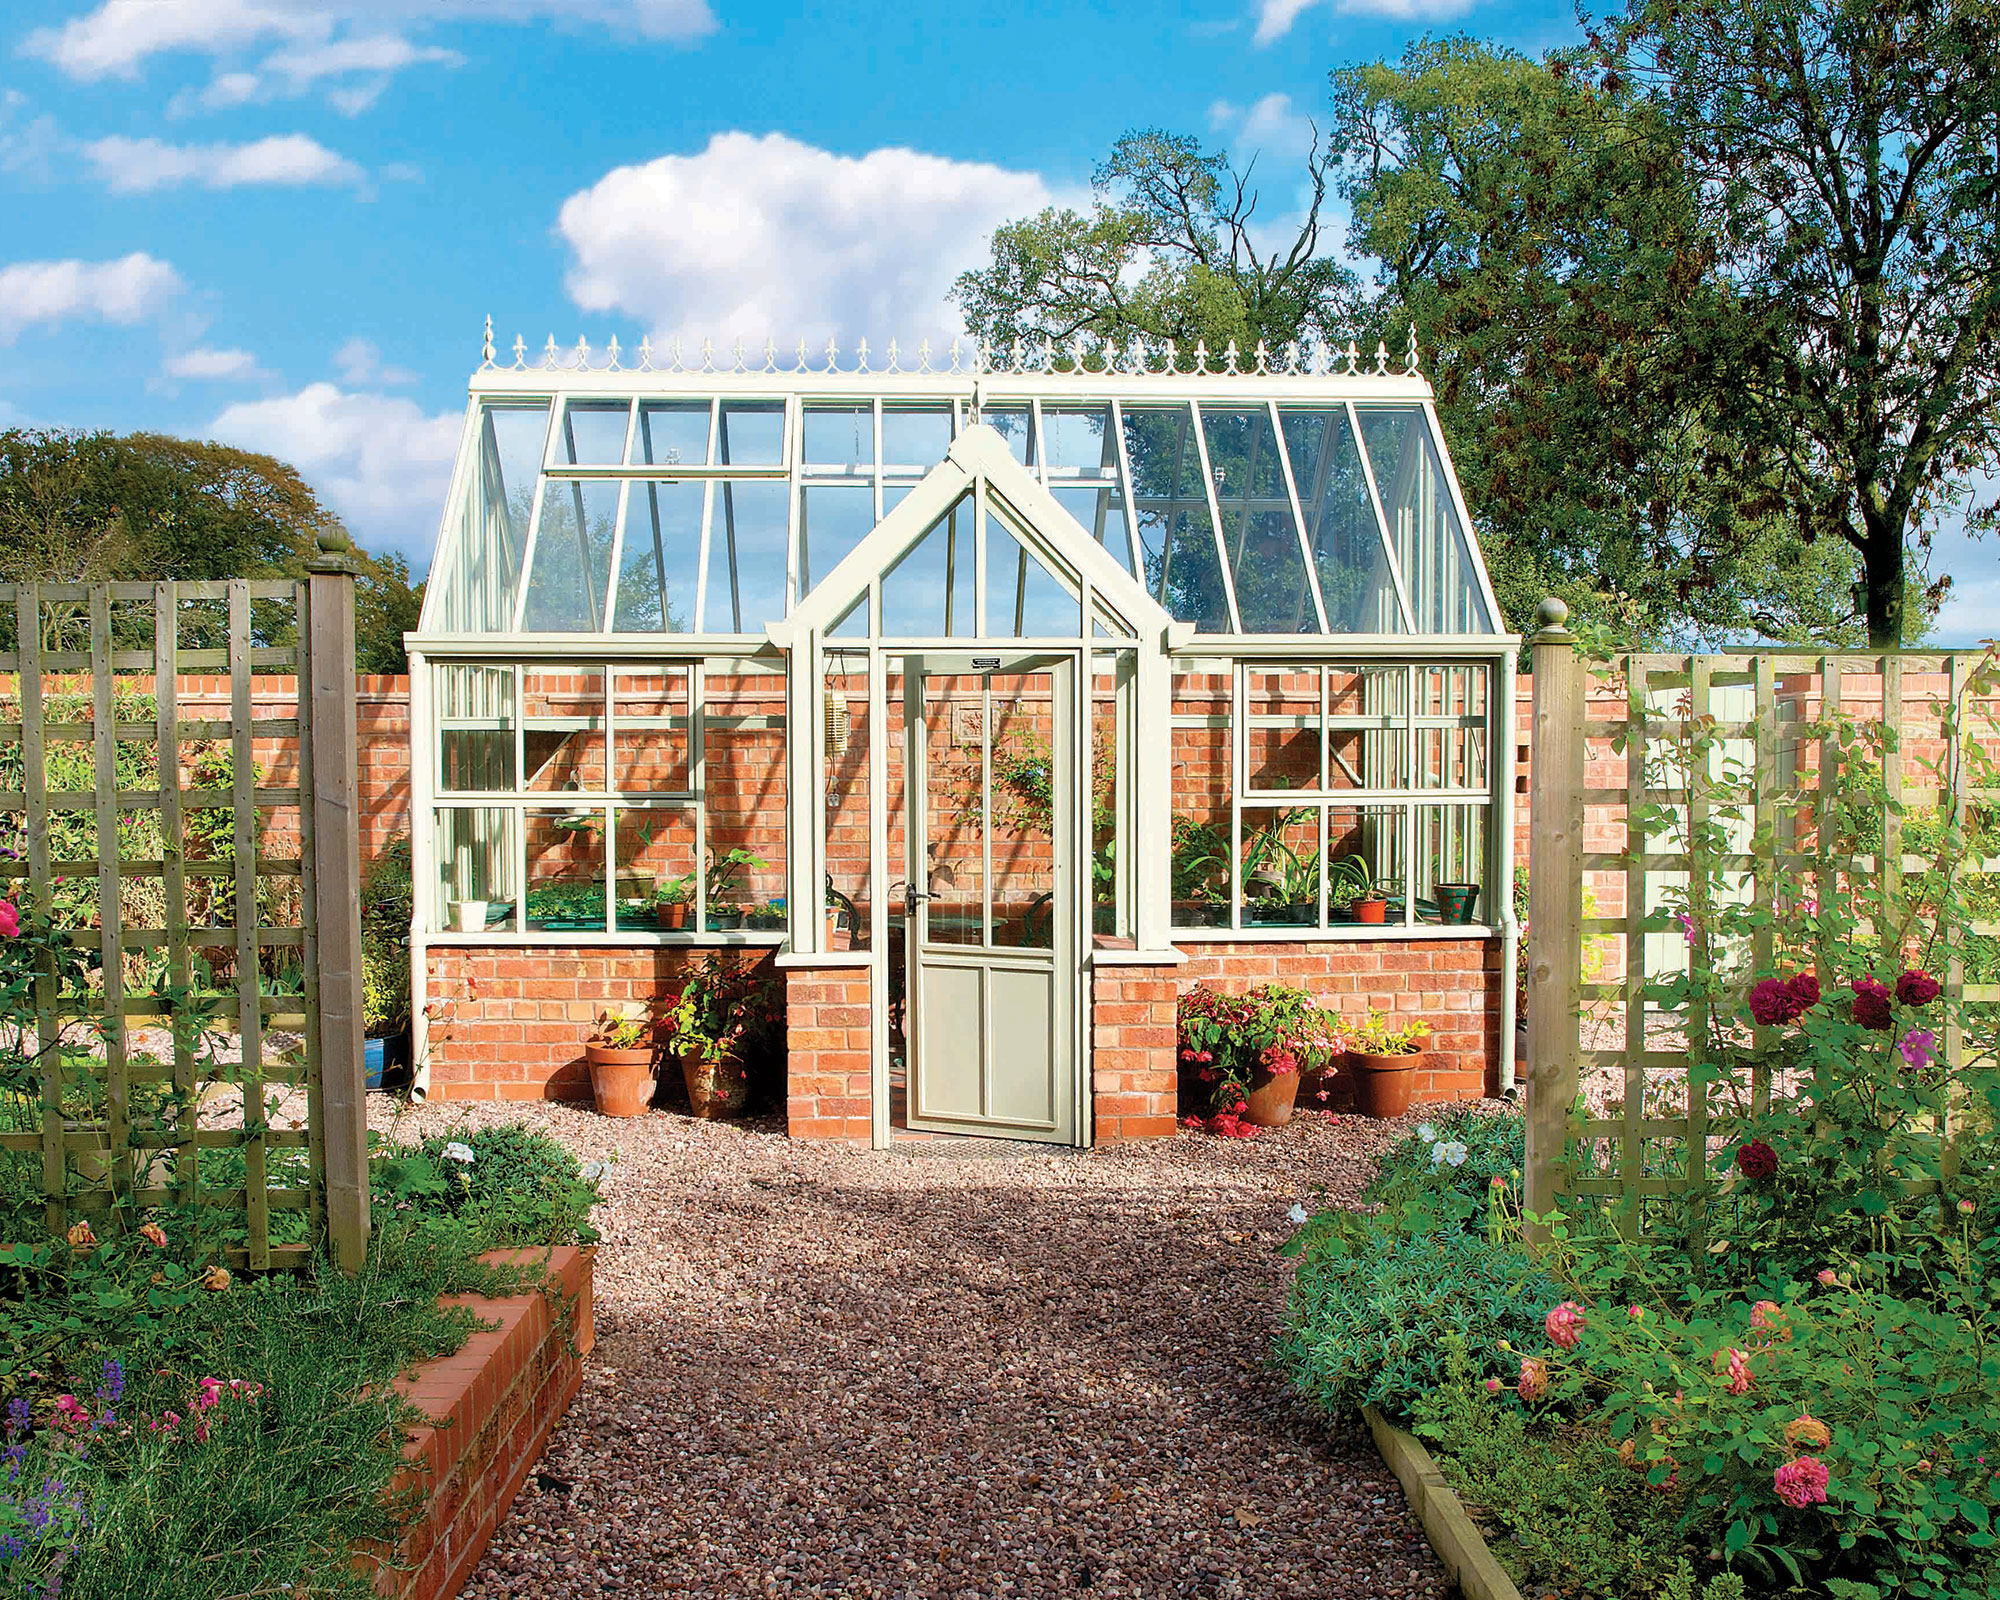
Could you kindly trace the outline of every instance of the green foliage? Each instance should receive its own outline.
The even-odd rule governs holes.
[[[362,922],[364,1025],[370,1037],[388,1036],[409,1027],[411,1016],[409,935],[413,904],[409,840],[394,840],[370,867],[362,887]]]
[[[1301,1257],[1275,1354],[1295,1388],[1326,1415],[1372,1403],[1392,1417],[1407,1417],[1419,1398],[1447,1379],[1446,1336],[1457,1335],[1472,1354],[1475,1374],[1514,1377],[1499,1342],[1533,1339],[1540,1331],[1542,1311],[1558,1297],[1554,1283],[1508,1244],[1455,1226],[1439,1226],[1434,1214],[1393,1212],[1366,1216],[1324,1210],[1308,1221],[1293,1245]]]
[[[762,1067],[783,1056],[783,983],[757,958],[710,950],[688,964],[680,993],[671,1001],[664,1020],[667,1047],[678,1054],[713,1063],[728,1059]]]
[[[370,1158],[370,1181],[376,1206],[394,1218],[450,1220],[466,1233],[469,1249],[594,1243],[598,1236],[590,1221],[590,1210],[602,1200],[594,1178],[586,1177],[575,1156],[557,1141],[520,1125],[460,1129],[433,1135],[410,1147],[378,1140]]]
[[[1395,1209],[1453,1194],[1464,1203],[1463,1220],[1467,1226],[1483,1226],[1493,1189],[1518,1198],[1525,1159],[1525,1121],[1518,1112],[1469,1106],[1445,1107],[1416,1128],[1402,1135],[1383,1156],[1363,1196],[1364,1201]]]

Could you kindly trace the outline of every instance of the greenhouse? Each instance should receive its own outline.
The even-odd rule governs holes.
[[[767,952],[787,984],[793,1133],[885,1143],[906,1133],[979,1133],[1084,1145],[1172,1130],[1172,998],[1178,985],[1288,975],[1354,1004],[1409,1005],[1410,972],[1437,974],[1439,1091],[1507,1082],[1512,1066],[1514,661],[1413,346],[1404,357],[1325,349],[1177,360],[1172,349],[962,350],[870,371],[868,356],[687,362],[576,349],[495,359],[478,369],[418,632],[410,636],[416,920],[412,976],[432,1023],[418,1047],[430,1093],[488,1096],[573,1093],[580,1025],[596,998],[666,995],[691,954],[714,946]]]

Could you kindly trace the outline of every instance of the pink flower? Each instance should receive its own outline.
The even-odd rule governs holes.
[[[1516,1387],[1522,1401],[1532,1402],[1539,1399],[1548,1391],[1549,1373],[1546,1361],[1536,1357],[1527,1357],[1522,1360],[1519,1378]]]
[[[1936,1031],[1929,1029],[1910,1029],[1899,1043],[1899,1050],[1907,1067],[1912,1071],[1920,1073],[1926,1070],[1935,1059]]]
[[[199,1380],[198,1393],[194,1403],[196,1411],[207,1410],[218,1403],[223,1385],[221,1380],[211,1377],[205,1377]]]
[[[0,937],[10,938],[18,938],[20,934],[19,912],[17,906],[13,901],[0,899]]]
[[[1774,1487],[1779,1498],[1787,1505],[1797,1509],[1825,1503],[1830,1475],[1824,1463],[1814,1456],[1806,1455],[1792,1460],[1777,1468],[1774,1474]]]
[[[1497,1377],[1490,1377],[1485,1380],[1485,1389],[1488,1394],[1497,1395],[1503,1388],[1502,1381]]]
[[[1683,930],[1686,942],[1691,946],[1695,944],[1697,939],[1697,930],[1694,921],[1689,913],[1684,911],[1678,914],[1678,920]]]
[[[1728,1392],[1733,1395],[1740,1395],[1748,1392],[1752,1385],[1749,1363],[1749,1353],[1737,1347],[1731,1347],[1725,1352],[1717,1352],[1714,1358],[1714,1365],[1719,1374],[1726,1369],[1728,1377]]]
[[[168,1242],[167,1236],[162,1228],[156,1223],[149,1222],[138,1230],[141,1237],[157,1248],[164,1248]]]
[[[1833,1287],[1837,1282],[1837,1275],[1832,1267],[1824,1267],[1816,1275],[1816,1280],[1822,1287]]]
[[[73,1395],[65,1393],[57,1397],[54,1406],[56,1424],[67,1431],[77,1431],[89,1423],[89,1412]]]
[[[1887,1031],[1891,1025],[1889,989],[1878,981],[1870,977],[1851,980],[1850,987],[1853,991],[1852,1018],[1857,1025],[1877,1031]]]
[[[1751,1139],[1735,1151],[1735,1163],[1742,1175],[1753,1181],[1769,1179],[1777,1172],[1778,1160],[1776,1151],[1762,1139]]]
[[[1911,969],[1903,972],[1896,982],[1895,997],[1898,1002],[1913,1007],[1923,1007],[1936,999],[1941,991],[1941,987],[1937,980],[1920,970]]]
[[[1788,981],[1788,987],[1803,1010],[1817,1004],[1821,996],[1821,988],[1818,977],[1813,972],[1801,972]]]
[[[1643,1320],[1644,1312],[1642,1307],[1636,1304],[1628,1307],[1628,1317],[1635,1322]]]
[[[1552,1342],[1564,1349],[1574,1349],[1579,1342],[1585,1324],[1584,1309],[1574,1301],[1564,1301],[1549,1311],[1545,1318],[1545,1331]]]

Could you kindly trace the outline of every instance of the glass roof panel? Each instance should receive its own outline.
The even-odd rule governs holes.
[[[785,614],[788,546],[787,507],[790,496],[786,483],[772,480],[724,481],[715,486],[709,526],[701,630],[709,633],[756,634]]]
[[[1359,452],[1345,406],[1280,409],[1281,429],[1331,632],[1398,633],[1406,631],[1382,535],[1371,502]]]
[[[1318,618],[1284,481],[1277,438],[1268,407],[1223,409],[1203,406],[1202,421],[1242,627],[1248,633],[1318,633]]]
[[[784,463],[784,401],[744,401],[726,400],[721,403],[718,431],[717,463],[723,465],[754,466],[778,466]]]
[[[874,527],[874,490],[868,483],[858,484],[817,484],[802,488],[798,540],[798,583],[801,596],[810,592]]]
[[[1477,574],[1421,406],[1357,407],[1364,440],[1418,633],[1493,632],[1478,583]]]
[[[1155,592],[1171,615],[1180,620],[1192,621],[1200,632],[1229,633],[1230,627],[1228,603],[1215,546],[1212,521],[1206,506],[1191,506],[1175,511],[1162,560],[1162,577]]]
[[[1116,467],[1116,443],[1111,427],[1111,409],[1108,401],[1087,405],[1042,405],[1042,460],[1048,475],[1083,473],[1095,474]]]
[[[636,464],[701,466],[707,464],[712,403],[706,400],[650,401],[640,404],[630,459]]]
[[[634,483],[627,500],[618,583],[614,600],[613,630],[621,632],[693,632],[699,570],[700,534],[707,486],[698,482]]]
[[[1192,407],[1185,404],[1122,407],[1125,440],[1147,587],[1175,619],[1193,622],[1199,631],[1228,632],[1231,623],[1214,542],[1213,524],[1202,481],[1200,455]]]
[[[1126,514],[1121,495],[1114,483],[1097,485],[1051,485],[1052,496],[1127,571],[1133,570]]]
[[[881,460],[885,471],[905,470],[919,475],[937,464],[947,454],[953,434],[952,406],[946,403],[934,405],[885,405],[881,420]]]
[[[873,405],[849,405],[807,404],[803,409],[803,462],[808,471],[839,470],[854,473],[873,473],[875,460]]]
[[[1058,577],[1008,526],[1003,517],[989,514],[985,530],[986,569],[985,634],[989,637],[1076,637],[1082,629],[1081,604],[1076,588],[1065,578]]]
[[[1033,461],[1030,438],[1032,420],[1029,407],[1024,403],[1018,404],[981,406],[977,420],[995,429],[1007,443],[1017,463],[1028,465]]]
[[[621,486],[616,480],[552,480],[545,486],[521,622],[523,630],[531,632],[598,632],[604,628],[604,609]]]
[[[550,406],[545,402],[537,405],[483,405],[476,416],[477,438],[464,501],[448,522],[436,569],[439,574],[436,626],[450,631],[503,631],[511,627],[521,563],[527,542],[537,478],[548,430]]]
[[[970,637],[973,632],[973,498],[969,493],[961,496],[905,553],[881,581],[882,632],[885,637]]]
[[[624,462],[627,427],[631,408],[629,401],[593,401],[570,401],[565,407],[562,422],[557,432],[553,459],[559,464],[578,465],[618,465]]]

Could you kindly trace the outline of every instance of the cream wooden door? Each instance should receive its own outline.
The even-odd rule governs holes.
[[[908,802],[906,910],[908,1118],[910,1128],[1072,1144],[1077,1142],[1077,879],[1072,841],[1076,830],[1075,659],[1065,654],[929,653],[905,658]]]

